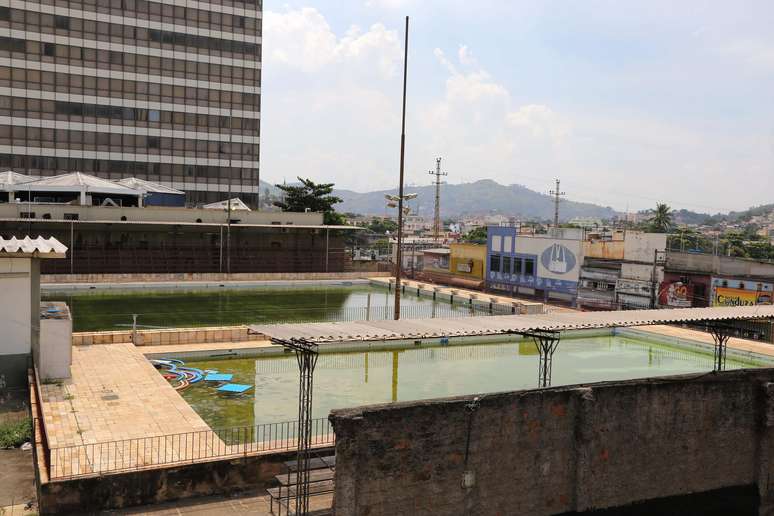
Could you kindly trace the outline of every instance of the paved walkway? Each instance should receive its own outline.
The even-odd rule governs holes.
[[[638,330],[683,339],[696,341],[704,343],[714,347],[714,342],[713,338],[709,333],[676,326],[662,325],[655,325],[653,326],[643,326],[633,328]],[[728,347],[744,351],[767,355],[774,356],[774,343],[770,343],[733,337],[728,340]]]
[[[161,440],[144,440],[149,437],[211,430],[190,406],[168,383],[133,344],[129,344],[73,346],[72,377],[61,382],[41,384],[41,403],[47,436],[51,452],[51,477],[85,474],[103,469],[141,465],[153,456],[156,460],[175,460],[183,444]],[[193,440],[185,446],[201,446]],[[96,443],[111,443],[107,445],[92,446]],[[126,441],[132,439],[143,439],[143,441]]]

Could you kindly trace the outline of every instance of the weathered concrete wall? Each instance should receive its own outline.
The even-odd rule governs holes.
[[[266,335],[250,333],[247,326],[227,326],[225,327],[210,327],[138,330],[135,345],[143,346],[214,343],[221,342],[239,342],[267,340]],[[86,332],[72,333],[72,345],[83,345],[125,343],[133,342],[133,333],[130,329],[120,331]]]
[[[774,369],[711,373],[485,395],[472,410],[473,396],[333,411],[331,417],[337,437],[336,516],[364,515],[554,514],[622,506],[633,502],[707,491],[726,487],[758,485],[761,496],[761,514],[773,514],[774,472]],[[468,470],[476,479],[470,487],[463,487],[463,473]]]
[[[689,272],[713,274],[732,277],[750,277],[769,278],[774,276],[774,264],[746,259],[699,254],[674,252],[670,251],[667,255],[666,269],[677,273],[683,271]]]
[[[295,451],[274,453],[196,463],[164,468],[139,470],[107,475],[61,481],[43,481],[38,489],[39,505],[41,515],[58,514],[89,514],[108,509],[116,509],[208,495],[237,493],[244,490],[262,489],[276,485],[275,476],[286,471],[283,463],[295,458]]]

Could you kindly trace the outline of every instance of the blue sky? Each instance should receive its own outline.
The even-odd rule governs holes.
[[[523,1],[387,0],[309,1],[298,3],[264,2],[261,178],[274,183],[300,175],[359,191],[393,187],[397,185],[403,29],[403,16],[411,16],[406,168],[407,183],[428,184],[436,156],[442,156],[452,184],[490,178],[504,184],[521,184],[539,191],[549,191],[554,177],[560,177],[568,198],[633,210],[651,207],[658,201],[697,211],[726,211],[774,201],[774,2],[671,1]]]

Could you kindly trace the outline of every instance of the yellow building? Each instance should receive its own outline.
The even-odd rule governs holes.
[[[486,245],[466,243],[454,243],[449,246],[450,250],[449,273],[457,277],[475,280],[483,280],[485,272],[485,264],[487,253]]]

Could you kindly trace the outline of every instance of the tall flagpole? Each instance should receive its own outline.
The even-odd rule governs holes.
[[[400,163],[398,203],[398,230],[396,260],[396,278],[394,308],[394,319],[399,321],[400,317],[401,272],[402,266],[403,217],[404,185],[404,165],[405,143],[406,107],[407,62],[408,54],[408,41],[409,17],[406,15],[405,22],[404,63],[403,84],[402,115],[402,125],[400,155]]]

